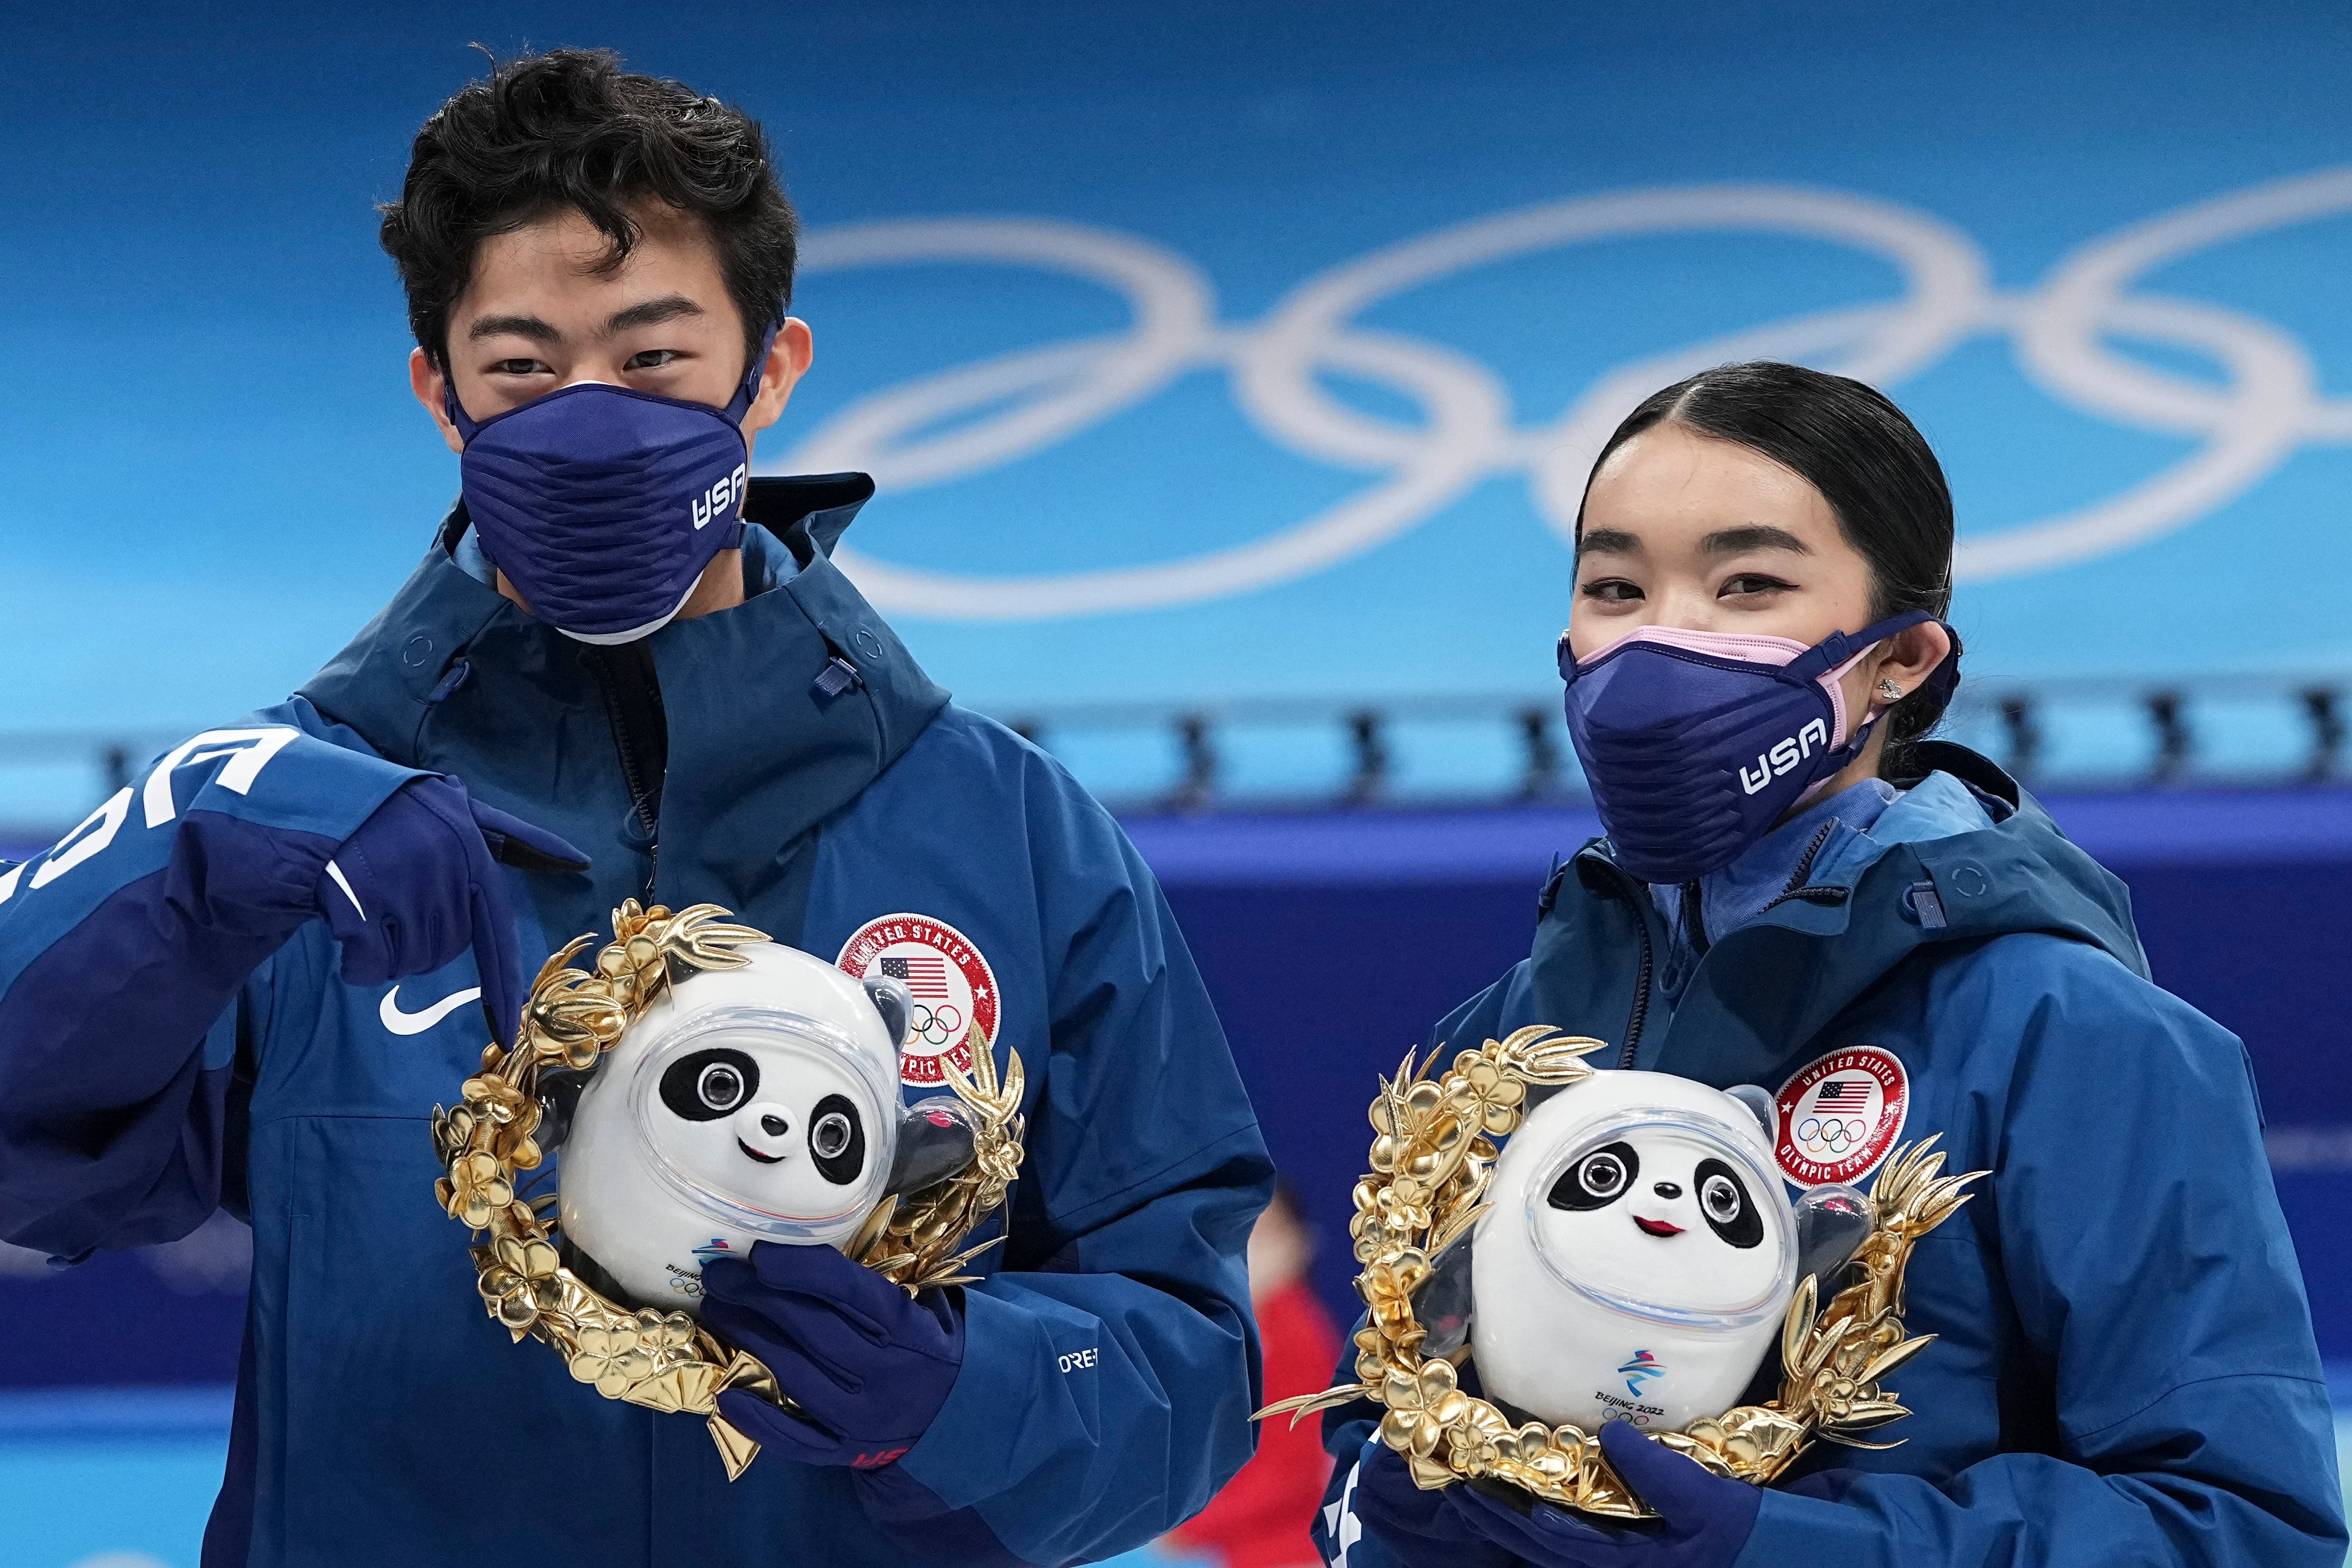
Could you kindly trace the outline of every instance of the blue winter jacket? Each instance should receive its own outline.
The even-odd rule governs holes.
[[[872,486],[851,476],[753,482],[745,604],[601,651],[543,627],[455,562],[462,508],[393,602],[294,698],[124,791],[48,853],[0,876],[0,1239],[67,1256],[177,1238],[222,1205],[252,1221],[255,1260],[227,1479],[206,1540],[206,1564],[373,1561],[452,1567],[542,1559],[579,1565],[1082,1562],[1133,1547],[1196,1512],[1248,1456],[1260,1377],[1242,1252],[1272,1173],[1211,1004],[1154,880],[1113,821],[1044,752],[949,701],[826,557]],[[896,1465],[866,1473],[763,1458],[730,1486],[701,1422],[600,1399],[541,1344],[512,1344],[479,1304],[463,1230],[438,1210],[426,1117],[475,1067],[485,1037],[478,1009],[436,1006],[478,984],[470,956],[394,987],[347,988],[323,922],[306,925],[240,987],[204,1038],[152,1038],[118,1026],[156,951],[214,939],[188,920],[209,878],[276,873],[194,858],[250,823],[332,847],[417,771],[457,775],[476,797],[559,832],[593,858],[584,875],[509,875],[529,962],[576,934],[604,931],[619,901],[721,904],[778,939],[830,958],[882,916],[917,915],[961,936],[967,981],[998,993],[997,1058],[1017,1050],[1028,1070],[1027,1158],[985,1281],[966,1290],[967,1350],[955,1388],[927,1435]]]
[[[1973,1201],[1918,1245],[1906,1275],[1909,1327],[1941,1337],[1895,1380],[1912,1416],[1876,1436],[1902,1442],[1882,1452],[1816,1445],[1790,1474],[1802,1492],[1769,1489],[1738,1568],[2086,1568],[2092,1564],[2339,1568],[2347,1552],[2330,1411],[2300,1276],[2263,1154],[2251,1065],[2236,1038],[2150,982],[2121,883],[2063,838],[2045,812],[1995,768],[1958,747],[1922,746],[1933,771],[1860,831],[1843,823],[1811,832],[1785,891],[1746,922],[1676,957],[1679,935],[1597,840],[1553,875],[1530,956],[1437,1027],[1432,1039],[1469,1043],[1538,1021],[1608,1040],[1611,1063],[1779,1092],[1782,1173],[1832,1180],[1900,1143],[1939,1133],[1953,1171],[1986,1170]],[[1371,1427],[1361,1404],[1326,1418],[1337,1494]]]

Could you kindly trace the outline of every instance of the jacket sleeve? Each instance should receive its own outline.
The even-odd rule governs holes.
[[[2336,1568],[2347,1550],[2329,1408],[2297,1266],[2265,1161],[2250,1070],[2240,1042],[2189,1008],[2071,943],[2023,991],[2014,965],[1948,965],[1930,1013],[2022,1039],[2012,1078],[1978,1090],[1982,1124],[1999,1128],[1990,1191],[1959,1218],[1998,1249],[2011,1304],[2038,1364],[2014,1404],[2012,1450],[1936,1479],[1861,1468],[1826,1472],[1765,1494],[1758,1525],[1738,1568],[1801,1562],[1818,1568],[2000,1564],[2043,1568],[2113,1563]],[[2056,937],[2011,936],[2004,944],[2055,944]]]
[[[201,734],[165,754],[143,779],[120,790],[41,856],[0,872],[0,1239],[67,1257],[177,1239],[201,1224],[218,1204],[235,1135],[231,1063],[261,1014],[261,991],[249,979],[312,911],[314,888],[331,852],[383,799],[415,775],[281,722],[253,722]]]
[[[1040,757],[1032,765],[1028,824],[1050,978],[1051,1059],[1026,1066],[1035,1082],[1023,1176],[1014,1185],[1004,1270],[966,1289],[966,1359],[950,1398],[924,1438],[898,1464],[860,1476],[877,1524],[929,1560],[1055,1564],[1096,1560],[1143,1543],[1200,1511],[1251,1455],[1262,1372],[1244,1263],[1247,1233],[1271,1194],[1272,1167],[1220,1025],[1155,880],[1115,824],[1055,767]]]

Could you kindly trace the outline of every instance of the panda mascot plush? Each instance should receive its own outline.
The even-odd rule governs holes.
[[[1589,1432],[1613,1419],[1653,1429],[1677,1429],[1736,1406],[1775,1341],[1801,1279],[1832,1271],[1853,1255],[1875,1223],[1870,1198],[1848,1186],[1821,1186],[1790,1201],[1772,1154],[1775,1110],[1767,1092],[1748,1084],[1725,1092],[1666,1073],[1602,1070],[1538,1104],[1499,1152],[1486,1195],[1490,1206],[1467,1238],[1448,1249],[1416,1299],[1417,1317],[1433,1331],[1423,1354],[1446,1354],[1466,1340],[1486,1396],[1551,1426],[1572,1425]]]
[[[898,1092],[899,1054],[912,1005],[901,983],[890,978],[857,979],[810,955],[775,943],[742,946],[743,967],[698,972],[670,988],[587,1074],[542,1077],[543,1103],[559,1156],[559,1210],[565,1260],[584,1281],[629,1304],[698,1312],[705,1260],[747,1254],[754,1241],[845,1247],[886,1194],[910,1192],[957,1171],[971,1155],[971,1123],[960,1102],[943,1096],[902,1108]]]

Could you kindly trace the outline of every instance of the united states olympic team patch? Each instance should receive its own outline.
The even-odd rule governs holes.
[[[1895,1145],[1907,1118],[1909,1090],[1906,1071],[1894,1055],[1875,1046],[1855,1046],[1834,1051],[1801,1068],[1783,1083],[1776,1097],[1778,1120],[1775,1155],[1787,1180],[1806,1187],[1830,1183],[1855,1184],[1877,1168]]]
[[[836,960],[837,967],[856,978],[887,976],[906,984],[914,1002],[908,1041],[901,1055],[901,1082],[913,1087],[936,1087],[943,1084],[942,1056],[967,1072],[973,1063],[968,1041],[975,1026],[992,1041],[998,1036],[1000,998],[992,968],[978,948],[955,927],[928,915],[903,912],[869,920],[846,941]]]

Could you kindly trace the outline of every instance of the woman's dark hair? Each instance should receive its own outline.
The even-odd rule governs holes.
[[[1781,362],[1760,361],[1713,368],[1662,390],[1643,401],[1613,432],[1592,465],[1595,476],[1620,445],[1655,425],[1670,423],[1754,450],[1806,479],[1829,502],[1844,538],[1868,561],[1874,580],[1873,621],[1920,608],[1943,620],[1949,610],[1955,527],[1950,493],[1939,462],[1911,421],[1884,394],[1859,381]],[[1888,714],[1881,774],[1907,777],[1909,747],[1940,719],[1948,685],[1925,682]],[[1956,632],[1950,666],[1956,673],[1961,648]]]
[[[577,209],[612,242],[604,267],[618,267],[639,238],[627,207],[647,196],[703,218],[714,242],[729,291],[743,320],[748,357],[789,303],[796,259],[798,220],[776,180],[761,128],[745,113],[673,81],[623,72],[621,57],[608,50],[559,49],[495,66],[489,78],[461,89],[426,121],[416,136],[400,200],[382,206],[381,245],[395,262],[406,291],[412,331],[435,367],[446,371],[449,311],[467,285],[479,243],[565,207]]]

